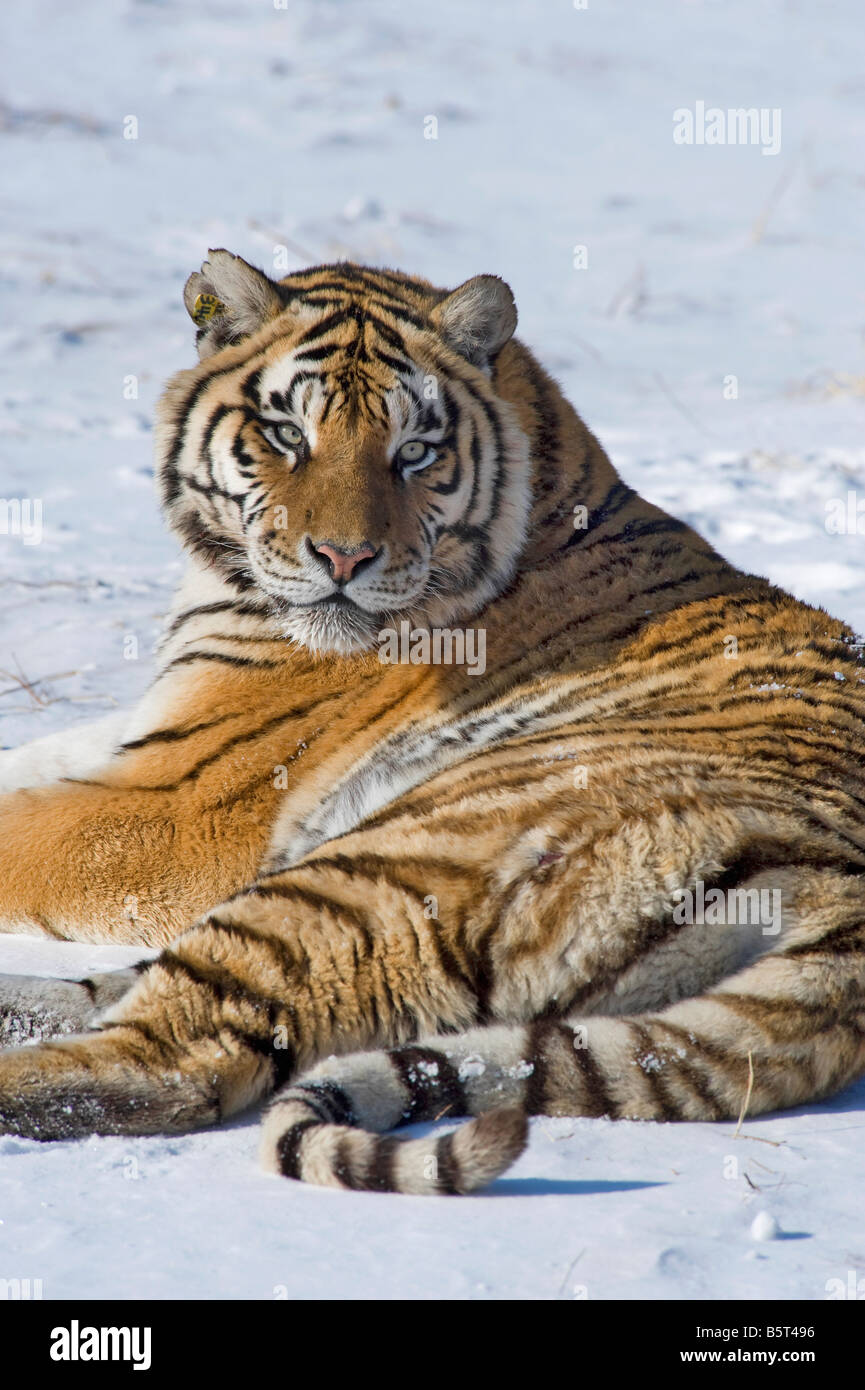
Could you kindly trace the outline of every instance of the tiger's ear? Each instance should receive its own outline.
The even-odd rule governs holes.
[[[275,283],[261,271],[224,249],[210,250],[200,270],[193,273],[186,282],[183,293],[185,306],[198,328],[197,342],[200,358],[204,359],[228,344],[237,342],[257,331],[263,324],[280,313],[285,306]]]
[[[438,304],[431,314],[432,321],[448,345],[475,365],[483,368],[511,337],[517,325],[517,312],[511,288],[501,278],[491,275],[479,275],[465,282]]]

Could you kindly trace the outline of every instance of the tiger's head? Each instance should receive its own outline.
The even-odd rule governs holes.
[[[477,613],[511,579],[525,538],[530,504],[529,446],[512,407],[496,393],[494,362],[517,326],[513,295],[499,278],[482,274],[449,293],[418,279],[344,263],[304,271],[277,282],[225,250],[216,250],[186,284],[184,302],[198,326],[199,365],[172,378],[160,404],[157,435],[158,477],[166,518],[187,547],[237,591],[264,596],[288,637],[313,652],[350,653],[372,647],[381,629],[403,618],[429,626],[444,626]]]

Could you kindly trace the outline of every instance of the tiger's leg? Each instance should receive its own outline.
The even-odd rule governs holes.
[[[0,1049],[16,1047],[59,1035],[79,1033],[95,1026],[101,1015],[120,1000],[135,984],[148,965],[146,961],[138,965],[76,980],[18,976],[0,976]]]
[[[40,785],[17,788],[0,797],[0,932],[21,932],[72,940],[161,946],[212,906],[254,880],[282,794],[273,774],[300,737],[311,741],[303,693],[275,691],[257,670],[202,671],[190,663],[158,681],[132,719],[138,735],[117,748],[118,725],[103,722],[86,748],[75,751],[75,731],[51,742],[47,762],[35,759],[28,769],[28,750],[13,754],[7,784],[26,774]],[[68,779],[45,785],[49,764]],[[88,759],[106,754],[98,771],[87,771]]]
[[[266,768],[256,783],[241,785],[235,795],[210,802],[194,782],[168,787],[64,784],[16,792],[0,800],[0,931],[95,943],[109,942],[158,947],[199,916],[208,904],[222,899],[253,879],[267,840],[269,818],[275,812],[276,798]]]
[[[395,1050],[329,1058],[298,1080],[281,1088],[268,1106],[262,1130],[261,1160],[267,1170],[322,1185],[416,1193],[467,1192],[483,1186],[507,1167],[523,1148],[520,1116],[541,1115],[673,1120],[736,1120],[747,1098],[747,1114],[758,1114],[826,1097],[865,1071],[865,887],[861,878],[814,870],[799,872],[794,912],[799,921],[769,953],[700,996],[656,1012],[628,1015],[546,1017],[527,1024],[474,1029],[456,1037],[427,1038]],[[481,1116],[455,1133],[410,1142],[379,1135],[404,1123],[460,1117]]]
[[[400,885],[371,883],[349,869],[338,874],[300,868],[279,876],[279,881],[237,897],[182,934],[143,972],[135,986],[92,1032],[0,1053],[0,1130],[47,1140],[96,1133],[151,1133],[189,1130],[238,1112],[329,1052],[398,1043],[423,1030],[467,1027],[475,1018],[476,1002],[468,976],[440,939],[440,924],[425,917],[422,896]]]
[[[264,769],[257,784],[240,785],[237,795],[211,801],[194,780],[164,787],[132,782],[132,767],[117,767],[94,783],[69,782],[18,791],[0,798],[0,933],[26,934],[84,942],[160,946],[201,914],[211,902],[221,900],[253,879],[267,840],[268,818],[277,802]]]
[[[84,778],[104,767],[122,743],[131,718],[128,711],[115,711],[96,721],[42,737],[15,748],[0,750],[0,793],[8,793],[22,788],[46,785],[65,777]]]

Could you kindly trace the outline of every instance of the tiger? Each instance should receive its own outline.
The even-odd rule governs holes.
[[[865,1071],[865,673],[861,646],[850,627],[727,561],[692,528],[638,496],[531,351],[517,339],[514,294],[500,277],[483,273],[448,291],[414,275],[342,261],[275,278],[219,248],[187,280],[183,301],[196,327],[198,361],[171,378],[156,410],[156,472],[163,515],[188,564],[163,630],[152,683],[135,709],[5,753],[0,764],[0,929],[61,940],[147,947],[139,965],[82,980],[0,979],[0,1131],[46,1141],[95,1135],[192,1132],[261,1104],[261,1163],[274,1175],[357,1191],[464,1195],[489,1185],[523,1153],[533,1115],[720,1122],[820,1101]],[[460,661],[454,634],[484,636],[485,662]],[[418,1138],[393,1133],[416,1122],[429,1126]]]

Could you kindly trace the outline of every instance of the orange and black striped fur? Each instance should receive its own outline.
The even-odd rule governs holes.
[[[164,514],[189,554],[189,570],[166,628],[156,681],[131,716],[5,755],[0,820],[0,919],[5,930],[162,947],[154,963],[77,984],[6,978],[0,985],[0,1023],[7,1043],[43,1040],[0,1053],[0,1130],[42,1138],[190,1130],[272,1096],[262,1129],[265,1166],[293,1177],[363,1189],[460,1193],[487,1183],[521,1151],[528,1114],[731,1120],[750,1087],[750,1113],[816,1100],[865,1070],[865,670],[845,625],[726,563],[699,535],[635,495],[529,351],[512,337],[517,316],[506,284],[483,275],[448,293],[410,276],[340,263],[273,280],[220,250],[187,283],[186,304],[199,324],[200,363],[170,382],[159,410],[158,465]],[[384,630],[446,630],[485,635],[486,665],[380,660]],[[406,1142],[379,1136],[408,1120],[477,1117],[447,1136]]]

